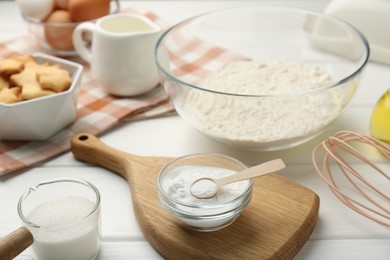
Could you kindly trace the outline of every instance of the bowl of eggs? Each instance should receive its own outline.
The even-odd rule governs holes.
[[[160,73],[161,83],[178,113],[182,117],[201,133],[221,143],[248,150],[265,151],[285,149],[304,143],[315,137],[336,120],[351,100],[358,86],[361,73],[366,66],[370,52],[368,43],[364,35],[352,26],[337,18],[324,14],[301,9],[274,7],[251,6],[214,11],[185,20],[166,31],[159,40],[155,49],[155,59]]]
[[[15,0],[18,6],[22,15],[28,26],[28,30],[37,40],[40,46],[49,54],[63,56],[72,56],[77,55],[73,47],[72,38],[73,31],[78,24],[87,21],[92,21],[106,15],[119,12],[119,0],[33,0]]]

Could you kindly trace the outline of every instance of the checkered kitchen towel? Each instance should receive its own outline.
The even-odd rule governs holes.
[[[105,93],[91,79],[89,67],[85,65],[82,84],[78,101],[78,112],[76,122],[67,128],[62,130],[48,140],[39,142],[30,142],[0,141],[0,175],[25,168],[46,161],[70,150],[70,141],[74,134],[81,132],[87,132],[98,135],[125,121],[149,118],[169,113],[174,110],[164,92],[159,88],[145,96],[137,98],[116,98]],[[167,42],[169,56],[171,61],[170,65],[171,73],[183,80],[194,83],[202,79],[209,73],[216,70],[224,64],[233,60],[242,59],[242,57],[217,46],[211,46],[199,39],[185,38],[186,32],[182,30],[175,34],[171,41]],[[39,45],[26,35],[0,44],[0,58],[7,57],[14,53],[28,54],[33,52],[40,51]],[[137,13],[147,17],[165,29],[169,28],[158,16],[146,9],[127,8],[121,12],[132,13]]]
[[[118,98],[108,95],[99,88],[91,78],[89,66],[85,64],[78,104],[77,118],[75,123],[56,134],[46,141],[0,141],[0,175],[2,175],[18,170],[46,161],[70,150],[70,141],[73,135],[80,132],[87,132],[98,135],[123,122],[123,121],[144,119],[166,114],[172,112],[173,109],[166,95],[160,87],[145,96],[134,98]],[[22,35],[22,36],[0,43],[0,59],[6,58],[13,54],[29,54],[43,51],[35,40],[29,35]],[[129,8],[121,12],[136,13],[146,16],[164,28],[167,28],[163,21],[148,10]]]

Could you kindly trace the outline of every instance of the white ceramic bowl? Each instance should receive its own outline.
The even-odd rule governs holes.
[[[81,83],[82,73],[83,69],[82,65],[41,53],[31,54],[38,63],[43,63],[47,62],[51,64],[59,64],[61,67],[69,72],[72,79],[72,84],[69,89],[63,92],[43,97],[11,104],[0,103],[0,140],[44,140],[48,138],[76,120],[77,99]]]

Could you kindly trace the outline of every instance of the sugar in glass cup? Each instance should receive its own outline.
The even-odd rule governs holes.
[[[100,201],[100,194],[97,188],[91,182],[76,178],[58,178],[42,182],[30,188],[21,196],[17,207],[19,216],[28,230],[32,233],[34,240],[32,247],[34,258],[39,260],[52,259],[63,260],[70,259],[94,259],[98,256],[100,248],[101,226]]]
[[[251,179],[226,185],[220,188],[215,197],[208,199],[200,199],[193,197],[190,191],[190,184],[200,176],[216,177],[216,174],[232,174],[243,170],[247,168],[244,164],[233,158],[219,154],[197,154],[180,157],[169,162],[160,170],[157,178],[158,194],[161,205],[171,214],[176,217],[183,226],[190,229],[203,232],[209,232],[221,229],[233,223],[242,211],[249,205],[252,195],[253,183]]]

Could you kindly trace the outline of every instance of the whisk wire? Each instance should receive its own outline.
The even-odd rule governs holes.
[[[370,136],[362,134],[358,134],[350,131],[340,131],[335,134],[316,146],[313,151],[312,158],[313,164],[315,169],[321,177],[327,184],[338,199],[347,206],[361,215],[386,227],[390,227],[390,223],[383,220],[390,219],[390,197],[369,181],[353,168],[338,150],[345,152],[352,155],[367,165],[385,178],[385,184],[390,184],[390,176],[367,158],[356,148],[349,144],[349,142],[357,142],[364,143],[373,147],[386,157],[390,159],[390,145],[387,144]],[[370,206],[361,202],[350,196],[345,192],[339,186],[331,169],[331,163],[334,160],[336,164],[349,184],[350,183],[366,201],[372,204]],[[322,171],[316,162],[317,154],[321,147],[325,152],[322,164]],[[368,191],[383,199],[385,203],[377,201]],[[364,184],[366,189],[359,187]]]
[[[360,206],[374,213],[382,216],[388,218],[387,216],[382,214],[382,213],[370,208],[348,196],[342,191],[339,188],[333,177],[332,172],[330,169],[330,165],[329,160],[330,159],[329,154],[326,154],[326,156],[324,160],[324,171],[326,174],[330,179],[332,184],[330,184],[325,178],[325,180],[331,188],[333,193],[345,204],[348,206],[355,208],[353,209],[358,209],[351,202]],[[350,182],[353,186],[357,188],[358,190],[364,197],[382,210],[389,214],[389,211],[388,211],[373,199],[369,196],[361,189],[359,187],[346,173],[344,168],[340,167],[343,172],[345,176]],[[344,162],[346,162],[341,158],[337,158]],[[351,167],[352,171],[353,172],[357,173],[352,168]],[[381,193],[378,189],[374,189],[377,191]],[[341,165],[341,163],[337,162],[337,164]],[[323,142],[322,145],[324,145]]]

